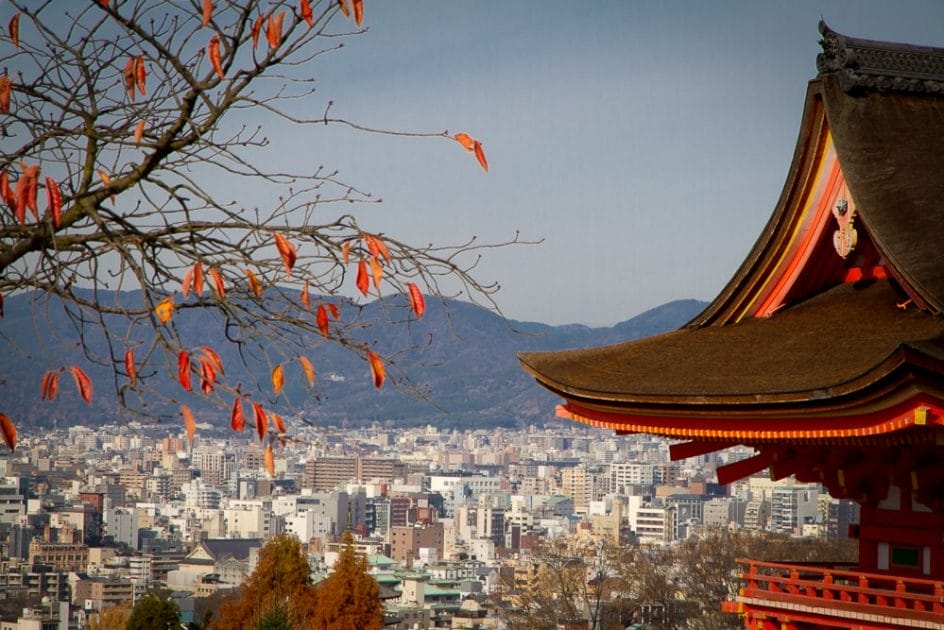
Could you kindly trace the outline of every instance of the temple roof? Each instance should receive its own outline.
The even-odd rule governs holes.
[[[795,416],[802,413],[848,415],[899,404],[908,396],[928,395],[944,401],[944,202],[944,49],[847,38],[821,25],[824,52],[818,58],[819,77],[810,82],[794,158],[780,199],[767,225],[734,277],[704,312],[680,330],[654,337],[601,348],[518,355],[524,367],[543,385],[587,413],[597,412],[611,420],[613,415],[716,416]],[[859,234],[851,251],[839,251],[840,229]]]

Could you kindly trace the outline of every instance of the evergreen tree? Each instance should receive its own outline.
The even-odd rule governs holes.
[[[144,595],[135,605],[126,626],[126,630],[165,630],[177,628],[179,624],[179,607],[170,597],[169,591],[151,591]]]

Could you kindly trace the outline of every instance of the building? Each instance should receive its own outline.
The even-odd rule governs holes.
[[[834,498],[855,500],[860,506],[858,566],[852,572],[749,561],[744,563],[745,586],[726,609],[743,615],[747,628],[856,628],[941,627],[944,622],[944,486],[939,481],[944,448],[944,171],[944,49],[853,39],[821,25],[823,52],[817,59],[818,76],[809,83],[796,151],[782,194],[773,215],[739,270],[712,303],[685,327],[667,334],[601,348],[518,355],[524,367],[544,386],[564,398],[560,416],[622,432],[642,432],[684,440],[669,447],[674,461],[741,445],[755,450],[752,456],[717,467],[718,482],[729,483],[767,469],[772,478],[822,483]]]

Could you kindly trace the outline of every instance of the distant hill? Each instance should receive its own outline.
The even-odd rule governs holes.
[[[285,391],[279,400],[271,400],[271,391],[250,391],[254,398],[285,415],[302,414],[308,422],[321,425],[360,424],[378,421],[405,425],[433,423],[443,426],[491,426],[540,421],[551,416],[557,399],[534,383],[518,364],[514,352],[604,345],[657,334],[683,325],[705,308],[705,303],[693,300],[672,301],[611,327],[561,326],[506,320],[488,310],[466,302],[429,300],[424,318],[409,325],[371,325],[402,309],[406,320],[406,305],[388,297],[383,303],[369,303],[357,314],[362,339],[375,343],[382,352],[399,352],[389,367],[392,375],[406,377],[417,392],[406,392],[388,385],[378,392],[371,384],[368,367],[360,357],[333,344],[320,344],[320,336],[304,344],[319,376],[314,390],[306,387],[296,365],[288,365]],[[7,297],[4,319],[0,320],[0,345],[6,345],[0,359],[0,409],[23,427],[110,422],[123,413],[117,402],[117,384],[112,372],[89,361],[78,342],[79,333],[55,298],[32,303],[30,295]],[[174,320],[189,344],[213,346],[221,351],[228,383],[268,382],[268,367],[257,365],[252,378],[234,349],[226,347],[224,322],[217,314],[195,310],[180,310]],[[203,396],[186,394],[168,377],[166,387],[150,403],[149,412],[176,418],[178,402],[187,402],[200,418],[223,428],[228,425],[228,409],[207,403]],[[91,408],[76,397],[68,374],[62,376],[60,397],[54,402],[40,401],[39,384],[43,372],[53,366],[78,364],[87,370],[96,388]],[[103,352],[102,335],[93,326],[82,332],[91,347]],[[133,302],[140,294],[98,294],[99,301]],[[127,322],[109,319],[107,325],[127,329]]]

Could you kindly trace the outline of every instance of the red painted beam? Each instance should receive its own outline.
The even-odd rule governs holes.
[[[737,445],[737,442],[695,441],[673,444],[669,448],[671,461],[674,461],[702,455],[726,449]]]
[[[751,475],[764,469],[769,467],[774,461],[774,451],[765,451],[754,456],[734,463],[725,465],[717,468],[716,472],[719,484],[725,485]]]

